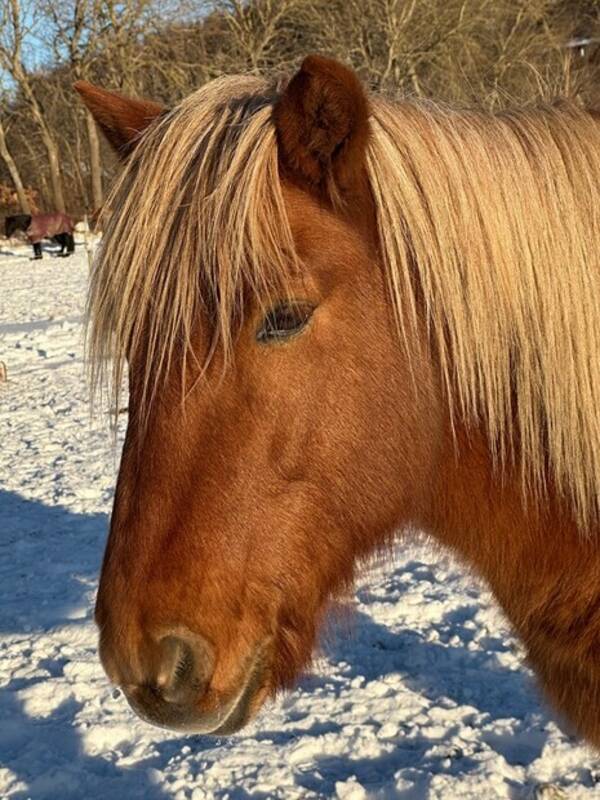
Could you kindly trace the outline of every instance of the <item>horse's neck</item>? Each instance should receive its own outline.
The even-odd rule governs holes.
[[[429,526],[436,538],[457,553],[485,579],[526,646],[530,661],[554,705],[564,712],[580,731],[600,746],[600,531],[591,531],[584,535],[578,531],[571,516],[551,492],[544,502],[525,505],[518,472],[501,477],[493,467],[491,455],[483,434],[468,435],[459,431],[457,449],[449,434],[438,474],[439,482],[435,489]]]

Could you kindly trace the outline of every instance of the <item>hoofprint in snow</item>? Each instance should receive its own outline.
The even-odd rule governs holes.
[[[493,798],[586,798],[600,796],[600,759],[587,747],[573,739],[542,703],[519,647],[487,593],[446,556],[415,540],[399,542],[395,554],[366,569],[357,587],[353,611],[333,621],[312,673],[299,680],[298,689],[270,704],[248,728],[231,738],[216,739],[163,732],[140,721],[105,678],[97,657],[93,607],[118,461],[105,414],[91,420],[82,359],[82,315],[89,269],[82,245],[74,258],[29,261],[29,248],[0,245],[0,361],[6,362],[9,382],[0,384],[0,797],[62,800],[190,798],[424,798],[489,800]]]

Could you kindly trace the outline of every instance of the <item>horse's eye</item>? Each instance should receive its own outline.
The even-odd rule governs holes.
[[[313,313],[314,307],[307,303],[298,303],[291,302],[280,304],[268,312],[257,334],[257,341],[264,343],[285,339],[298,333],[304,328]]]

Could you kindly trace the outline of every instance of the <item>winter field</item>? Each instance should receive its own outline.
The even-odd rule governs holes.
[[[109,685],[97,660],[93,605],[118,462],[104,414],[91,421],[82,360],[82,309],[86,291],[87,261],[81,245],[75,258],[29,261],[29,248],[0,244],[0,358],[8,368],[8,382],[0,384],[0,797],[55,800],[250,798],[385,798],[459,800],[600,797],[600,757],[571,737],[543,704],[517,644],[485,591],[452,561],[417,541],[399,543],[394,558],[373,566],[357,585],[354,609],[331,626],[312,673],[301,680],[296,690],[267,707],[250,727],[231,738],[186,737],[153,728],[134,717],[123,697]]]

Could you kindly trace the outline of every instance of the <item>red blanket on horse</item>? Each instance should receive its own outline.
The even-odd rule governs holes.
[[[27,237],[32,244],[40,242],[46,238],[51,238],[57,235],[65,233],[72,234],[74,227],[74,222],[72,218],[66,214],[61,212],[55,212],[46,214],[34,215],[31,218],[31,222],[26,231]]]

